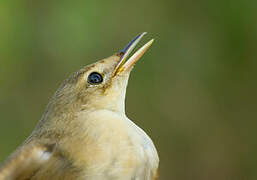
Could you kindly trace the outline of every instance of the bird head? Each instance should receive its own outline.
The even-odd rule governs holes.
[[[124,49],[110,57],[101,60],[93,64],[87,66],[74,73],[64,81],[53,97],[47,109],[49,109],[49,113],[53,115],[64,114],[68,112],[94,110],[105,109],[118,112],[125,113],[125,100],[126,88],[130,73],[132,69],[135,64],[151,45],[153,41],[153,39],[147,43],[137,51],[128,59],[129,55],[136,45],[145,34],[146,33],[142,33],[135,37]]]

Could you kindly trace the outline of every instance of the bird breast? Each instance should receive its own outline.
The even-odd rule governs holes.
[[[142,129],[137,126],[124,115],[116,112],[105,110],[98,110],[100,111],[82,112],[77,115],[79,128],[75,132],[80,134],[75,134],[71,137],[73,142],[72,144],[73,148],[66,147],[66,149],[72,150],[69,153],[74,161],[74,164],[82,169],[88,180],[91,176],[95,180],[98,175],[100,179],[129,179],[127,180],[136,179],[139,177],[144,177],[138,179],[142,179],[150,180],[151,176],[155,173],[158,166],[159,159],[155,148],[151,140]],[[81,137],[78,139],[75,137]],[[69,143],[64,143],[68,145]]]

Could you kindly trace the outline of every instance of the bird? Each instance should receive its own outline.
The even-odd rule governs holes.
[[[159,179],[158,171],[159,161],[158,153],[152,140],[145,132],[126,116],[125,109],[125,105],[126,89],[131,71],[136,63],[152,44],[154,40],[152,39],[136,51],[133,55],[129,56],[134,48],[146,33],[146,31],[136,36],[125,48],[111,56],[84,67],[69,76],[60,86],[50,100],[41,118],[29,137],[6,159],[0,167],[0,180],[155,180]]]

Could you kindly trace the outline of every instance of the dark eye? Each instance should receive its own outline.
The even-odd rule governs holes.
[[[92,72],[88,77],[88,82],[91,84],[100,84],[103,80],[103,79],[102,75],[96,72]]]

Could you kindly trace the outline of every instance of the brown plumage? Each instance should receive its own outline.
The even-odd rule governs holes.
[[[151,140],[142,129],[141,129],[125,116],[125,96],[127,83],[131,69],[136,62],[150,46],[152,41],[149,42],[134,54],[130,59],[126,61],[127,56],[141,38],[145,33],[136,37],[124,50],[119,53],[90,65],[83,68],[66,79],[51,99],[41,119],[35,129],[30,136],[4,163],[0,169],[0,180],[110,180],[158,180],[158,168],[159,160],[157,152]]]

